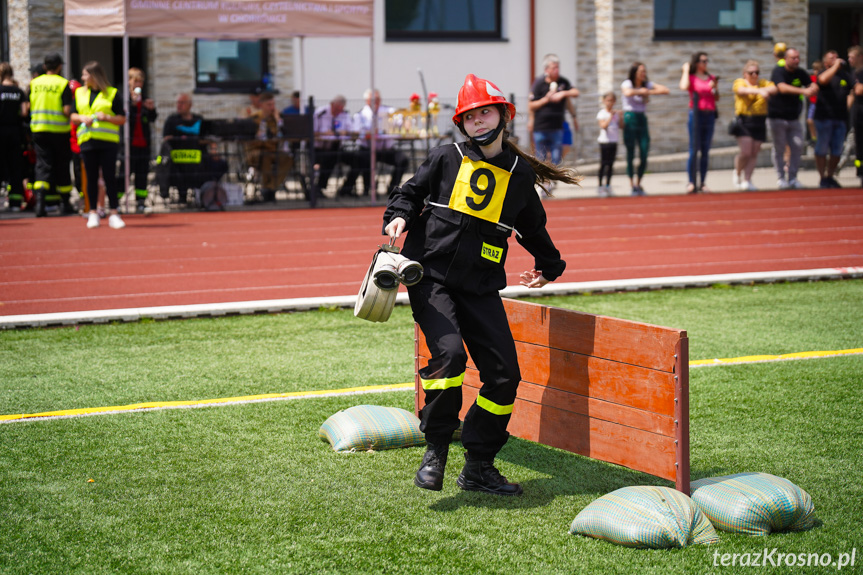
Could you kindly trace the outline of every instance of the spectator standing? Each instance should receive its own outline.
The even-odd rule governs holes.
[[[847,130],[849,116],[848,103],[854,80],[850,70],[844,60],[838,57],[838,52],[830,50],[822,58],[824,69],[818,76],[818,91],[814,115],[817,137],[815,149],[815,160],[820,179],[819,188],[837,188],[841,187],[834,177],[835,170],[840,160]]]
[[[13,69],[8,62],[1,62],[0,67],[0,182],[5,182],[9,207],[13,211],[21,211],[24,201],[24,190],[23,186],[24,174],[24,136],[23,123],[28,111],[27,97],[15,81]]]
[[[807,138],[809,142],[813,143],[817,141],[817,133],[814,120],[814,115],[817,99],[817,95],[807,98],[806,113]],[[818,77],[824,68],[821,60],[817,60],[812,63],[812,73],[810,74],[810,78],[813,83],[818,83]]]
[[[138,213],[144,213],[148,208],[147,204],[148,194],[148,177],[151,155],[151,144],[152,132],[151,128],[157,117],[154,101],[146,96],[143,92],[145,74],[141,69],[133,67],[128,72],[129,80],[128,122],[130,123],[130,171],[134,179],[135,185],[136,208]]]
[[[670,93],[669,87],[649,81],[646,66],[640,62],[635,62],[630,68],[628,77],[621,85],[624,116],[624,142],[627,154],[627,174],[630,180],[633,195],[644,195],[645,191],[640,184],[646,169],[650,143],[650,137],[648,123],[646,115],[646,108],[650,95],[666,95]],[[639,165],[636,173],[634,167],[634,158],[636,146],[639,152]]]
[[[853,95],[854,99],[851,108],[851,118],[854,129],[856,156],[855,164],[857,171],[857,176],[861,178],[861,187],[863,187],[863,47],[857,45],[848,49],[848,61],[854,72],[855,84],[853,90]]]
[[[620,133],[623,128],[623,112],[614,109],[616,98],[614,92],[607,92],[603,97],[603,105],[596,116],[600,130],[598,140],[600,151],[599,186],[597,191],[600,197],[608,197],[613,195],[610,183],[613,172],[613,166],[616,156]],[[605,177],[605,184],[602,183]]]
[[[736,136],[739,150],[734,162],[733,183],[734,189],[755,192],[756,188],[752,182],[752,175],[757,164],[758,156],[762,145],[766,140],[766,123],[768,98],[776,93],[776,87],[769,80],[762,78],[759,63],[753,59],[745,63],[742,77],[735,80],[732,87],[735,98],[735,113],[737,117],[740,133]]]
[[[361,167],[361,173],[366,193],[371,189],[374,184],[371,180],[370,167],[370,155],[371,135],[374,129],[375,116],[377,119],[376,162],[392,166],[393,170],[388,190],[388,194],[401,183],[402,178],[409,166],[409,159],[407,155],[396,147],[396,143],[393,139],[384,137],[388,120],[395,109],[389,106],[381,106],[381,97],[379,91],[369,89],[364,92],[365,107],[356,115],[354,125],[360,136],[360,148],[357,159]]]
[[[70,125],[69,118],[72,111],[73,98],[68,80],[59,75],[64,62],[58,53],[46,55],[44,62],[45,73],[33,79],[30,84],[30,106],[32,139],[36,156],[33,190],[36,200],[35,207],[36,217],[46,216],[45,201],[59,201],[64,211],[69,214],[73,211],[70,202],[70,198],[72,186],[69,168],[71,157],[69,142]]]
[[[773,55],[775,60],[776,66],[780,68],[784,68],[786,63],[785,60],[785,56],[787,49],[786,43],[782,42],[778,42],[774,44],[773,51]]]
[[[716,103],[719,98],[718,77],[709,73],[708,68],[709,57],[706,52],[695,52],[689,62],[683,64],[679,88],[688,92],[690,97],[688,122],[689,140],[689,156],[687,165],[689,180],[687,187],[687,193],[710,192],[705,183],[709,164],[709,153],[713,136],[717,111]],[[698,178],[700,172],[700,185]]]
[[[125,227],[125,223],[117,212],[119,205],[119,187],[116,176],[115,166],[119,149],[120,135],[120,128],[126,121],[122,98],[117,97],[118,90],[109,84],[104,70],[98,62],[90,61],[84,67],[82,73],[82,85],[75,93],[76,112],[71,115],[72,122],[77,124],[78,139],[87,179],[87,191],[90,209],[88,217],[87,227],[91,229],[100,226],[99,214],[92,208],[97,205],[99,177],[100,169],[103,177],[110,210],[109,225],[113,230]]]
[[[778,179],[777,186],[781,189],[793,188],[798,189],[804,187],[797,178],[803,146],[803,134],[800,116],[804,99],[818,93],[818,85],[812,82],[807,71],[799,67],[800,58],[798,50],[790,48],[785,51],[785,67],[775,67],[770,80],[776,85],[777,94],[769,99],[767,121],[773,140],[773,161]],[[787,145],[790,149],[786,170],[784,151]]]
[[[579,91],[571,85],[570,81],[560,75],[560,60],[555,54],[549,54],[543,59],[544,74],[534,81],[529,96],[529,109],[533,114],[533,135],[538,158],[542,160],[550,159],[553,164],[557,165],[561,164],[565,116],[566,110],[576,119],[575,109],[571,99],[579,96]]]

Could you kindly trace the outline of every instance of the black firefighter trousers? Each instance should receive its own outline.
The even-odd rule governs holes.
[[[419,371],[425,392],[425,404],[420,413],[422,430],[428,443],[440,445],[449,443],[458,426],[462,400],[461,382],[464,376],[467,360],[465,345],[479,371],[482,384],[477,401],[470,408],[465,417],[462,438],[469,459],[492,461],[508,439],[507,427],[521,376],[515,346],[501,299],[497,292],[479,295],[449,289],[432,280],[424,280],[408,289],[414,319],[423,331],[431,354],[428,365]]]

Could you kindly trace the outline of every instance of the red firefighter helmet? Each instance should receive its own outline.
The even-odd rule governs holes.
[[[496,85],[489,81],[479,78],[472,74],[468,74],[465,79],[464,84],[459,92],[457,104],[455,113],[452,119],[454,124],[458,125],[462,122],[460,117],[464,112],[490,105],[501,104],[505,105],[509,110],[512,117],[516,112],[515,106],[511,103],[507,101],[504,95]]]
[[[73,79],[69,81],[69,86],[72,92],[74,93],[78,88],[82,86],[80,82],[75,79]]]

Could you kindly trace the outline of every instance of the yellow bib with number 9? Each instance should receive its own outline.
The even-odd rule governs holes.
[[[450,198],[448,207],[456,211],[477,217],[481,219],[495,223],[499,222],[503,205],[512,173],[482,161],[475,162],[464,156]]]

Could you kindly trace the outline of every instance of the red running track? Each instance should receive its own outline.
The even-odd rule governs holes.
[[[346,295],[356,294],[375,247],[384,240],[380,235],[382,208],[367,208],[160,214],[151,216],[126,216],[127,228],[117,231],[103,226],[88,231],[84,218],[0,219],[0,316],[11,315]],[[546,203],[550,231],[569,266],[560,281],[567,282],[863,266],[863,189],[842,189],[629,198],[553,200]],[[508,285],[518,285],[518,273],[532,267],[532,258],[513,240],[507,264]]]

